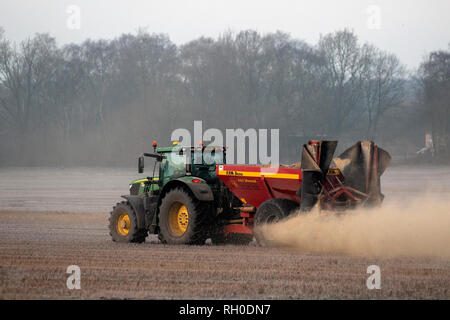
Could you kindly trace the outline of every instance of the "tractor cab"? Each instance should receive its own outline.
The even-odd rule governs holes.
[[[198,177],[203,179],[209,183],[216,179],[216,164],[224,164],[225,153],[223,147],[202,147],[204,146],[195,147],[191,146],[187,147],[176,144],[174,146],[166,148],[160,148],[156,149],[157,153],[162,155],[159,173],[161,184],[164,185],[171,180],[186,176]]]
[[[138,195],[159,189],[172,180],[188,176],[197,177],[202,179],[209,184],[214,183],[219,181],[216,175],[216,165],[225,163],[225,148],[221,147],[205,147],[201,145],[197,147],[191,146],[179,146],[177,142],[170,147],[157,148],[155,141],[153,144],[154,149],[154,153],[144,153],[138,160],[138,173],[144,173],[144,157],[148,157],[156,159],[154,163],[151,177],[135,180],[130,183],[130,193],[133,195]]]

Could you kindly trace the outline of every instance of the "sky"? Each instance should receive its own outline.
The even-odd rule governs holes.
[[[344,28],[348,28],[354,31],[362,43],[369,42],[384,50],[395,54],[411,69],[417,68],[427,53],[441,49],[449,49],[450,37],[450,0],[299,0],[179,0],[0,0],[0,25],[5,31],[6,37],[12,41],[18,42],[37,33],[50,33],[60,45],[72,42],[79,43],[87,39],[114,38],[123,33],[136,33],[139,28],[144,28],[151,33],[165,33],[177,44],[182,44],[202,36],[215,38],[226,31],[256,30],[264,34],[280,30],[288,33],[293,37],[315,45],[322,35]]]

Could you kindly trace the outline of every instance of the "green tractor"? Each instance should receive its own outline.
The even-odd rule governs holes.
[[[216,176],[216,166],[225,162],[225,148],[219,147],[182,147],[175,143],[172,147],[159,148],[154,142],[154,153],[144,153],[138,160],[138,173],[144,173],[144,156],[155,159],[151,176],[130,182],[130,194],[122,196],[125,200],[115,205],[110,215],[109,222],[110,235],[115,242],[144,242],[148,234],[157,234],[162,243],[173,244],[192,244],[199,245],[204,244],[206,239],[211,238],[214,243],[232,243],[247,244],[253,240],[253,234],[230,235],[225,236],[223,232],[224,221],[230,221],[234,218],[241,219],[238,212],[232,208],[243,205]]]

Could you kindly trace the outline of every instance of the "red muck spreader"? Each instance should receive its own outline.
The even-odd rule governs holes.
[[[309,211],[315,206],[322,210],[333,211],[340,211],[361,205],[365,206],[378,204],[382,202],[383,196],[380,191],[380,177],[389,163],[391,158],[387,152],[378,147],[371,141],[358,142],[336,158],[332,158],[337,142],[333,141],[311,141],[302,149],[302,162],[293,165],[276,167],[237,165],[218,165],[216,169],[217,176],[243,204],[239,209],[242,220],[237,220],[224,226],[225,234],[239,233],[252,234],[253,226],[260,224],[277,222],[297,210],[304,211]]]

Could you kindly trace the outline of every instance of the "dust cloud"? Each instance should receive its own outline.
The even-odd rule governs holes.
[[[277,224],[263,226],[255,230],[273,245],[292,248],[298,251],[308,253],[333,253],[357,256],[398,257],[436,257],[450,260],[450,199],[437,199],[429,196],[424,199],[418,199],[405,203],[401,201],[390,202],[377,208],[352,210],[342,214],[321,213],[317,210],[307,213],[296,213],[291,217]]]

